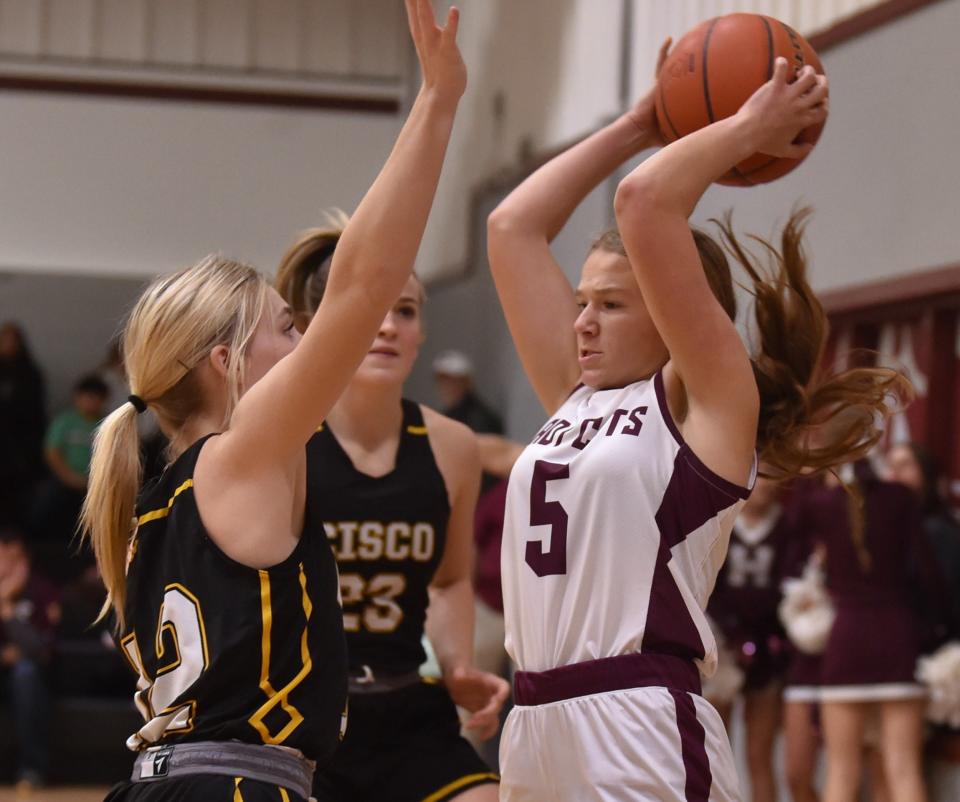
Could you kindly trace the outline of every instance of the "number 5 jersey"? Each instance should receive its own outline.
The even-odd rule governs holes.
[[[661,372],[652,378],[607,391],[580,386],[538,433],[513,467],[509,484],[501,559],[508,652],[520,670],[538,672],[565,665],[637,652],[652,652],[696,660],[704,676],[714,673],[717,649],[704,610],[726,553],[731,527],[750,491],[721,478],[707,468],[685,444],[669,412]]]

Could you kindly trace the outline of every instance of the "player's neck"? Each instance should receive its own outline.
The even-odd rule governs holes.
[[[204,412],[190,417],[181,428],[172,434],[170,446],[170,452],[177,457],[204,436],[223,431],[222,418],[212,414]]]
[[[339,438],[345,438],[371,448],[381,441],[397,436],[402,420],[402,387],[373,386],[356,382],[351,382],[327,417],[327,421]]]

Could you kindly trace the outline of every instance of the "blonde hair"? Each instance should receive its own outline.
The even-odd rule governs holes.
[[[226,427],[243,390],[245,353],[263,312],[269,287],[263,276],[251,266],[217,256],[209,256],[191,268],[155,280],[142,295],[130,315],[122,335],[121,346],[131,393],[137,396],[155,412],[165,432],[171,435],[171,453],[180,453],[186,445],[178,442],[177,434],[204,401],[194,369],[206,359],[214,346],[223,345],[229,349],[226,371],[228,398],[222,426]],[[135,505],[142,478],[136,408],[129,401],[110,414],[99,426],[94,442],[88,489],[81,516],[81,533],[91,542],[108,595],[101,616],[113,607],[119,629],[123,629],[127,557],[131,537],[135,529]]]
[[[296,327],[301,333],[305,331],[321,302],[328,282],[334,251],[350,217],[338,208],[325,213],[325,225],[303,231],[282,257],[277,272],[275,288],[292,309]],[[418,301],[421,307],[425,304],[427,296],[422,282],[415,271],[411,274],[418,282]]]

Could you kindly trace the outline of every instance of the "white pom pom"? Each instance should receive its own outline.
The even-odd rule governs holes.
[[[714,621],[708,618],[709,623],[717,644],[718,656],[716,669],[712,675],[704,680],[702,688],[702,696],[713,704],[719,706],[725,706],[731,704],[740,692],[745,682],[745,674],[738,664],[735,653],[727,646],[725,639]]]
[[[718,649],[718,661],[716,670],[713,675],[703,682],[702,696],[715,705],[729,705],[734,701],[744,685],[745,677],[743,670],[738,666],[733,652],[726,648]]]
[[[929,692],[927,717],[932,723],[947,724],[954,728],[960,728],[960,643],[954,641],[943,646],[931,655],[919,659],[917,665],[916,678],[928,686]]]
[[[821,654],[824,650],[834,622],[835,612],[832,602],[826,590],[822,572],[817,564],[811,562],[805,567],[802,577],[785,580],[782,587],[784,595],[779,607],[779,616],[785,628],[790,641],[801,651],[808,654]]]

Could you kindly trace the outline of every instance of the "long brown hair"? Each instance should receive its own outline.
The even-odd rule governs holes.
[[[349,218],[343,212],[335,211],[327,215],[327,225],[305,230],[288,249],[280,261],[274,286],[292,309],[296,327],[303,333],[318,308],[326,288],[334,251]]]
[[[734,232],[731,212],[713,222],[721,230],[719,242],[703,231],[692,230],[710,288],[732,320],[736,317],[736,302],[728,252],[745,272],[749,280],[744,288],[754,297],[753,322],[758,341],[752,363],[760,397],[757,448],[766,475],[779,480],[829,470],[865,456],[882,436],[884,421],[901,405],[912,397],[912,386],[902,374],[889,368],[859,367],[836,373],[828,372],[822,364],[829,328],[823,308],[807,281],[807,262],[801,241],[810,212],[808,208],[795,209],[781,233],[779,248],[758,237],[751,236],[766,257],[762,259],[745,247]],[[627,256],[618,232],[608,230],[592,246]]]
[[[333,254],[350,217],[338,209],[327,213],[326,226],[304,230],[285,253],[279,264],[275,281],[275,289],[291,307],[296,327],[303,332],[318,309],[328,283]],[[418,276],[413,272],[419,286],[419,299],[421,306],[426,300],[426,292]]]

